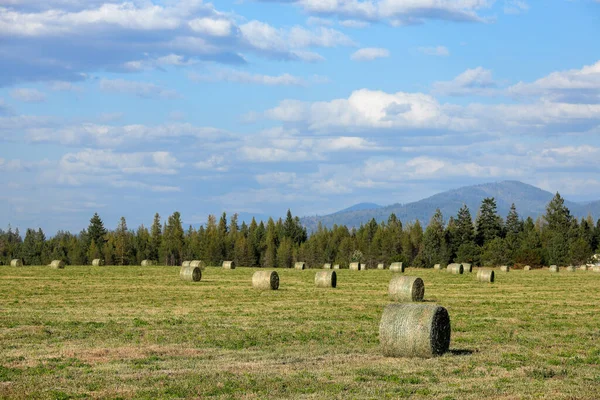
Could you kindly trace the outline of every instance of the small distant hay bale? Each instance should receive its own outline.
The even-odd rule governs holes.
[[[522,269],[525,271],[529,271],[531,270],[531,266],[527,265]]]
[[[206,268],[206,264],[201,260],[194,260],[190,262],[190,267],[197,267],[203,270]]]
[[[100,259],[94,259],[92,262],[92,266],[104,266],[104,260]]]
[[[60,260],[54,260],[50,263],[50,267],[54,269],[61,269],[65,268],[65,264],[64,261]]]
[[[385,307],[379,327],[379,333],[380,347],[384,356],[391,357],[415,357],[428,358],[441,355],[448,351],[451,337],[451,329],[450,318],[446,309],[438,305],[414,303],[395,303]]]
[[[222,265],[223,270],[224,269],[228,269],[230,270],[235,269],[235,265],[234,261],[224,261]]]
[[[152,266],[154,265],[154,261],[150,260],[144,260],[141,262],[141,266],[144,267]]]
[[[23,265],[23,261],[20,259],[13,259],[10,264],[12,268],[13,267],[22,267]]]
[[[433,268],[435,269],[433,270],[441,270],[442,268],[441,264],[435,264]]]
[[[495,273],[493,270],[487,269],[479,269],[476,276],[477,281],[492,283],[494,282],[495,278]]]
[[[464,271],[465,272],[471,273],[472,271],[472,264],[470,263],[462,263]]]
[[[264,290],[277,290],[279,287],[279,277],[276,271],[267,270],[265,271],[258,271],[253,274],[252,280],[252,284],[254,288]]]
[[[447,271],[453,274],[463,274],[464,270],[464,268],[462,264],[458,263],[453,263],[449,265],[448,264]]]
[[[349,269],[351,270],[360,271],[362,268],[362,266],[360,262],[352,262],[351,264],[350,262]]]
[[[554,273],[558,273],[559,271],[559,267],[556,265],[551,265],[549,268],[549,272]]]
[[[332,267],[333,266],[329,263],[325,263],[323,266],[323,269],[331,269]]]
[[[384,263],[380,263],[377,265],[377,269],[379,270],[383,270],[385,269],[385,265]]]
[[[393,301],[398,302],[419,302],[423,301],[425,289],[423,280],[418,277],[395,275],[390,281],[388,291],[389,298]]]
[[[402,262],[395,262],[390,265],[389,270],[393,272],[399,272],[403,273],[404,271],[404,267]]]
[[[296,262],[294,268],[298,270],[302,270],[306,269],[306,263],[304,262]]]
[[[593,266],[592,269],[593,272],[600,272],[600,266],[596,265],[597,266]]]
[[[566,268],[566,272],[576,272],[576,268],[573,266],[569,266]]]
[[[186,268],[190,267],[191,261],[183,261],[181,266]]]
[[[201,280],[202,276],[202,271],[200,267],[192,267],[190,266],[186,267],[182,266],[180,270],[180,278],[185,281],[197,282]]]
[[[500,267],[500,271],[503,272],[510,272],[510,267],[505,265],[504,265]]]
[[[337,284],[337,275],[335,271],[318,271],[315,276],[315,286],[318,288],[336,288]]]
[[[339,264],[335,264],[333,267],[334,270],[338,270],[340,269],[340,265]]]
[[[588,270],[588,266],[586,265],[582,265],[577,268],[583,271],[587,271]]]

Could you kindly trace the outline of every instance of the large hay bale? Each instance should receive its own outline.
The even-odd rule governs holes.
[[[269,270],[265,270],[261,271],[258,271],[253,274],[252,280],[252,284],[254,288],[264,290],[277,290],[279,287],[279,277],[277,272]]]
[[[390,281],[388,291],[389,296],[392,301],[401,302],[419,302],[423,300],[425,288],[423,280],[418,277],[395,275]]]
[[[339,264],[335,264],[333,267],[334,270],[338,270],[340,269],[340,265]]]
[[[384,356],[393,357],[418,357],[427,358],[440,355],[448,351],[451,337],[451,327],[449,315],[445,308],[437,305],[413,303],[404,303],[400,304],[391,304],[385,307],[379,327],[379,334],[380,346]]]
[[[441,264],[435,264],[433,268],[435,269],[433,270],[441,270],[442,268]]]
[[[100,259],[94,259],[92,262],[92,266],[104,266],[104,260]]]
[[[23,265],[23,261],[20,259],[13,259],[10,264],[12,268],[13,267],[22,267]]]
[[[362,266],[360,262],[352,262],[351,264],[350,262],[349,268],[350,270],[354,270],[359,271],[362,269]]]
[[[183,261],[181,266],[186,268],[190,267],[191,261]]]
[[[295,265],[295,269],[299,270],[303,270],[306,269],[306,263],[304,262],[296,262]]]
[[[551,265],[549,268],[549,272],[554,273],[558,273],[559,271],[559,267],[556,265]]]
[[[335,271],[318,271],[315,276],[315,283],[316,287],[321,288],[336,288],[337,284],[337,275]]]
[[[141,266],[145,267],[152,266],[154,265],[154,261],[150,260],[144,260],[141,262]]]
[[[203,270],[206,268],[206,264],[201,260],[194,260],[190,262],[190,267],[197,267]]]
[[[197,282],[201,280],[202,276],[202,271],[200,267],[192,267],[190,266],[186,267],[182,266],[180,270],[180,278],[185,281]]]
[[[472,273],[472,264],[470,263],[462,263],[464,272]]]
[[[566,272],[576,272],[576,268],[573,266],[569,266],[566,268]]]
[[[235,265],[234,261],[224,261],[222,265],[223,270],[224,269],[228,269],[230,270],[235,269]]]
[[[385,264],[383,263],[378,263],[377,268],[379,270],[384,270],[385,268]]]
[[[503,272],[508,272],[510,271],[510,267],[505,265],[504,265],[500,267],[500,271]]]
[[[531,266],[527,265],[522,269],[525,271],[529,271],[531,270]]]
[[[395,272],[399,272],[403,273],[404,271],[404,267],[402,262],[394,262],[390,264],[389,270]]]
[[[449,272],[453,274],[463,274],[464,270],[463,265],[459,263],[455,263],[448,265],[447,269],[448,271]]]
[[[477,281],[493,283],[495,279],[495,274],[493,270],[487,269],[479,269],[476,276]]]
[[[333,266],[329,263],[325,263],[323,266],[323,269],[331,269],[332,267]]]
[[[50,267],[54,269],[62,269],[66,266],[65,265],[64,261],[60,260],[54,260],[50,263]]]

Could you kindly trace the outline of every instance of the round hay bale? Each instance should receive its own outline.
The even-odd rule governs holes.
[[[51,268],[56,269],[62,269],[66,266],[65,265],[64,261],[60,260],[53,260],[50,265]]]
[[[92,266],[104,266],[104,260],[100,259],[94,259],[92,262]]]
[[[582,265],[577,268],[583,271],[587,271],[588,269],[587,265]]]
[[[234,261],[224,261],[222,265],[223,270],[224,269],[228,269],[230,270],[235,269],[235,265]]]
[[[203,270],[206,268],[206,264],[203,261],[199,260],[194,260],[190,262],[190,267],[197,267]]]
[[[340,269],[340,265],[339,264],[335,264],[333,267],[334,270],[338,270]]]
[[[510,267],[503,265],[505,266],[501,266],[500,269],[501,272],[508,272],[510,271]]]
[[[493,270],[485,269],[479,269],[476,276],[477,281],[493,283],[495,279],[495,273]]]
[[[549,272],[554,273],[558,273],[559,271],[559,267],[556,265],[551,265],[549,268]]]
[[[384,263],[380,263],[377,265],[377,269],[379,270],[383,270],[385,269],[385,265]]]
[[[464,270],[463,265],[459,263],[455,263],[448,265],[448,267],[447,268],[450,273],[455,274],[463,274]]]
[[[566,268],[566,272],[576,272],[576,268],[573,266],[569,266]]]
[[[332,267],[333,266],[329,263],[325,263],[323,266],[323,269],[331,269]]]
[[[13,267],[22,267],[23,265],[23,261],[20,259],[13,259],[10,264],[12,268]]]
[[[433,268],[435,269],[433,270],[441,270],[442,268],[441,264],[435,264]]]
[[[201,268],[197,267],[190,267],[192,266],[186,267],[182,266],[180,270],[180,278],[185,281],[197,282],[201,280],[202,276],[202,272]]]
[[[337,284],[337,275],[335,271],[318,271],[315,276],[315,286],[319,288],[336,288]]]
[[[191,261],[183,261],[181,266],[185,268],[186,268],[190,267]]]
[[[362,266],[360,262],[352,262],[354,263],[350,263],[349,268],[350,270],[354,270],[359,271],[361,270]]]
[[[295,265],[295,269],[299,270],[303,270],[306,269],[306,263],[304,262],[296,262]]]
[[[600,266],[596,265],[597,266],[593,266],[592,269],[593,272],[600,272]]]
[[[395,263],[391,263],[389,269],[390,271],[403,273],[404,271],[404,267],[402,262],[393,262]]]
[[[141,266],[145,267],[152,266],[154,265],[154,261],[150,260],[144,260],[141,262]]]
[[[527,265],[522,269],[525,271],[529,271],[531,270],[531,266]]]
[[[390,281],[388,291],[389,297],[392,301],[399,302],[420,302],[423,300],[425,289],[423,280],[418,277],[395,275]]]
[[[252,280],[252,284],[254,288],[264,290],[277,290],[279,287],[279,277],[276,271],[265,270],[267,271],[258,271],[253,274]]]
[[[462,263],[464,272],[472,273],[472,264],[470,263]]]
[[[448,351],[451,337],[451,327],[449,315],[445,308],[437,305],[413,303],[395,303],[385,307],[379,327],[379,337],[381,350],[384,356],[393,357],[417,357],[428,358],[440,355]]]

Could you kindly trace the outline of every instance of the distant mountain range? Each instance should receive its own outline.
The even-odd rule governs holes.
[[[425,227],[437,208],[441,210],[446,221],[451,216],[455,216],[462,205],[466,204],[469,208],[472,216],[475,219],[482,200],[487,197],[495,197],[499,214],[504,217],[508,214],[511,204],[514,203],[521,218],[526,218],[530,216],[534,219],[546,213],[546,206],[555,194],[518,181],[505,181],[464,187],[444,192],[412,203],[384,206],[368,203],[361,203],[329,215],[304,217],[300,220],[309,231],[314,231],[320,222],[325,226],[330,228],[335,224],[351,227],[358,227],[374,218],[377,222],[386,221],[392,212],[404,223],[419,220]],[[580,203],[565,201],[565,205],[570,209],[572,215],[579,217],[585,217],[590,213],[595,219],[600,218],[600,200],[588,203]]]

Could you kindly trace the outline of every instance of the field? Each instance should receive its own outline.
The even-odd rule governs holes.
[[[284,398],[394,399],[402,397],[448,399],[517,398],[600,399],[600,273],[584,272],[551,274],[547,271],[498,273],[495,284],[475,283],[475,274],[452,275],[442,271],[408,269],[404,274],[421,276],[426,284],[425,299],[447,307],[453,327],[450,353],[434,359],[395,359],[382,357],[378,348],[378,327],[383,307],[388,304],[387,289],[391,271],[338,271],[338,289],[315,289],[314,283],[315,270],[280,270],[281,290],[264,292],[253,290],[250,283],[254,269],[240,268],[231,271],[208,267],[200,283],[180,282],[178,267],[67,267],[60,271],[46,267],[0,268],[0,398],[241,398],[245,399]]]

